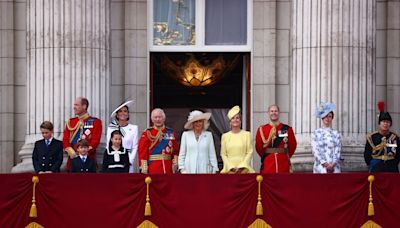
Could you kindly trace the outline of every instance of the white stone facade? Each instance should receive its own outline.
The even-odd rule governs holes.
[[[376,128],[376,102],[384,99],[393,119],[393,131],[400,132],[400,0],[339,1],[311,0],[296,1],[292,0],[254,0],[253,5],[253,42],[251,66],[252,77],[251,128],[254,134],[258,126],[267,122],[267,107],[275,102],[281,107],[281,119],[293,126],[299,141],[299,153],[293,159],[296,171],[310,171],[311,153],[308,142],[309,133],[320,125],[312,115],[319,100],[330,100],[338,104],[334,125],[344,137],[344,170],[364,170],[362,152],[366,133]],[[30,171],[30,155],[33,142],[39,138],[39,125],[45,118],[55,123],[55,137],[60,138],[66,120],[73,115],[72,104],[75,96],[87,96],[90,102],[89,112],[103,120],[103,128],[108,124],[108,114],[125,99],[134,99],[135,103],[131,110],[130,120],[142,130],[147,127],[149,111],[149,66],[148,5],[146,0],[108,0],[92,1],[70,0],[0,0],[0,172],[23,171]],[[254,155],[254,165],[259,167],[259,157]]]

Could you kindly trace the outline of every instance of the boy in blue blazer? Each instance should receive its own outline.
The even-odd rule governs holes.
[[[79,155],[71,160],[71,164],[70,171],[72,173],[86,173],[90,172],[92,173],[96,173],[96,163],[92,158],[88,157],[89,145],[88,141],[85,139],[80,139],[77,143],[77,151]]]
[[[35,144],[32,156],[33,165],[36,173],[47,173],[60,172],[60,168],[63,160],[63,146],[61,141],[53,138],[53,124],[49,121],[45,121],[40,125],[40,129],[43,139],[36,141]]]

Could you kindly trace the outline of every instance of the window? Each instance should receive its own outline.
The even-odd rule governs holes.
[[[153,45],[195,45],[195,0],[155,0],[153,5],[154,9],[153,12]]]
[[[251,51],[252,5],[252,0],[151,0],[149,3],[150,26],[149,27],[150,51],[224,51],[247,52]]]

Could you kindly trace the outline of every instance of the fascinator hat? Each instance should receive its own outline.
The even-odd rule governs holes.
[[[317,110],[315,114],[316,117],[321,119],[325,117],[336,108],[336,105],[334,103],[326,102],[321,102],[319,106],[318,105]]]
[[[185,129],[193,129],[193,123],[196,121],[200,120],[204,120],[204,130],[208,128],[209,127],[209,123],[208,120],[210,119],[211,115],[211,113],[204,113],[198,110],[195,110],[189,113],[188,119],[184,126]]]
[[[111,113],[110,118],[114,118],[116,117],[116,113],[122,108],[126,106],[128,107],[134,103],[134,101],[133,100],[129,100],[123,103],[119,106]]]
[[[240,107],[236,105],[237,106],[232,107],[228,112],[227,116],[229,119],[230,120],[236,115],[239,113],[240,113]]]

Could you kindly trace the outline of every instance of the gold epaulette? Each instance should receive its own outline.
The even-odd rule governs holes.
[[[374,148],[375,146],[372,140],[372,135],[376,134],[377,132],[378,134],[378,131],[374,131],[376,132],[373,132],[367,135],[367,140],[371,147]]]
[[[273,126],[268,137],[268,139],[265,139],[265,138],[262,128],[264,126],[260,126],[262,127],[259,127],[260,135],[262,139],[263,143],[263,148],[266,148],[270,143],[272,139],[276,134],[276,126]]]

